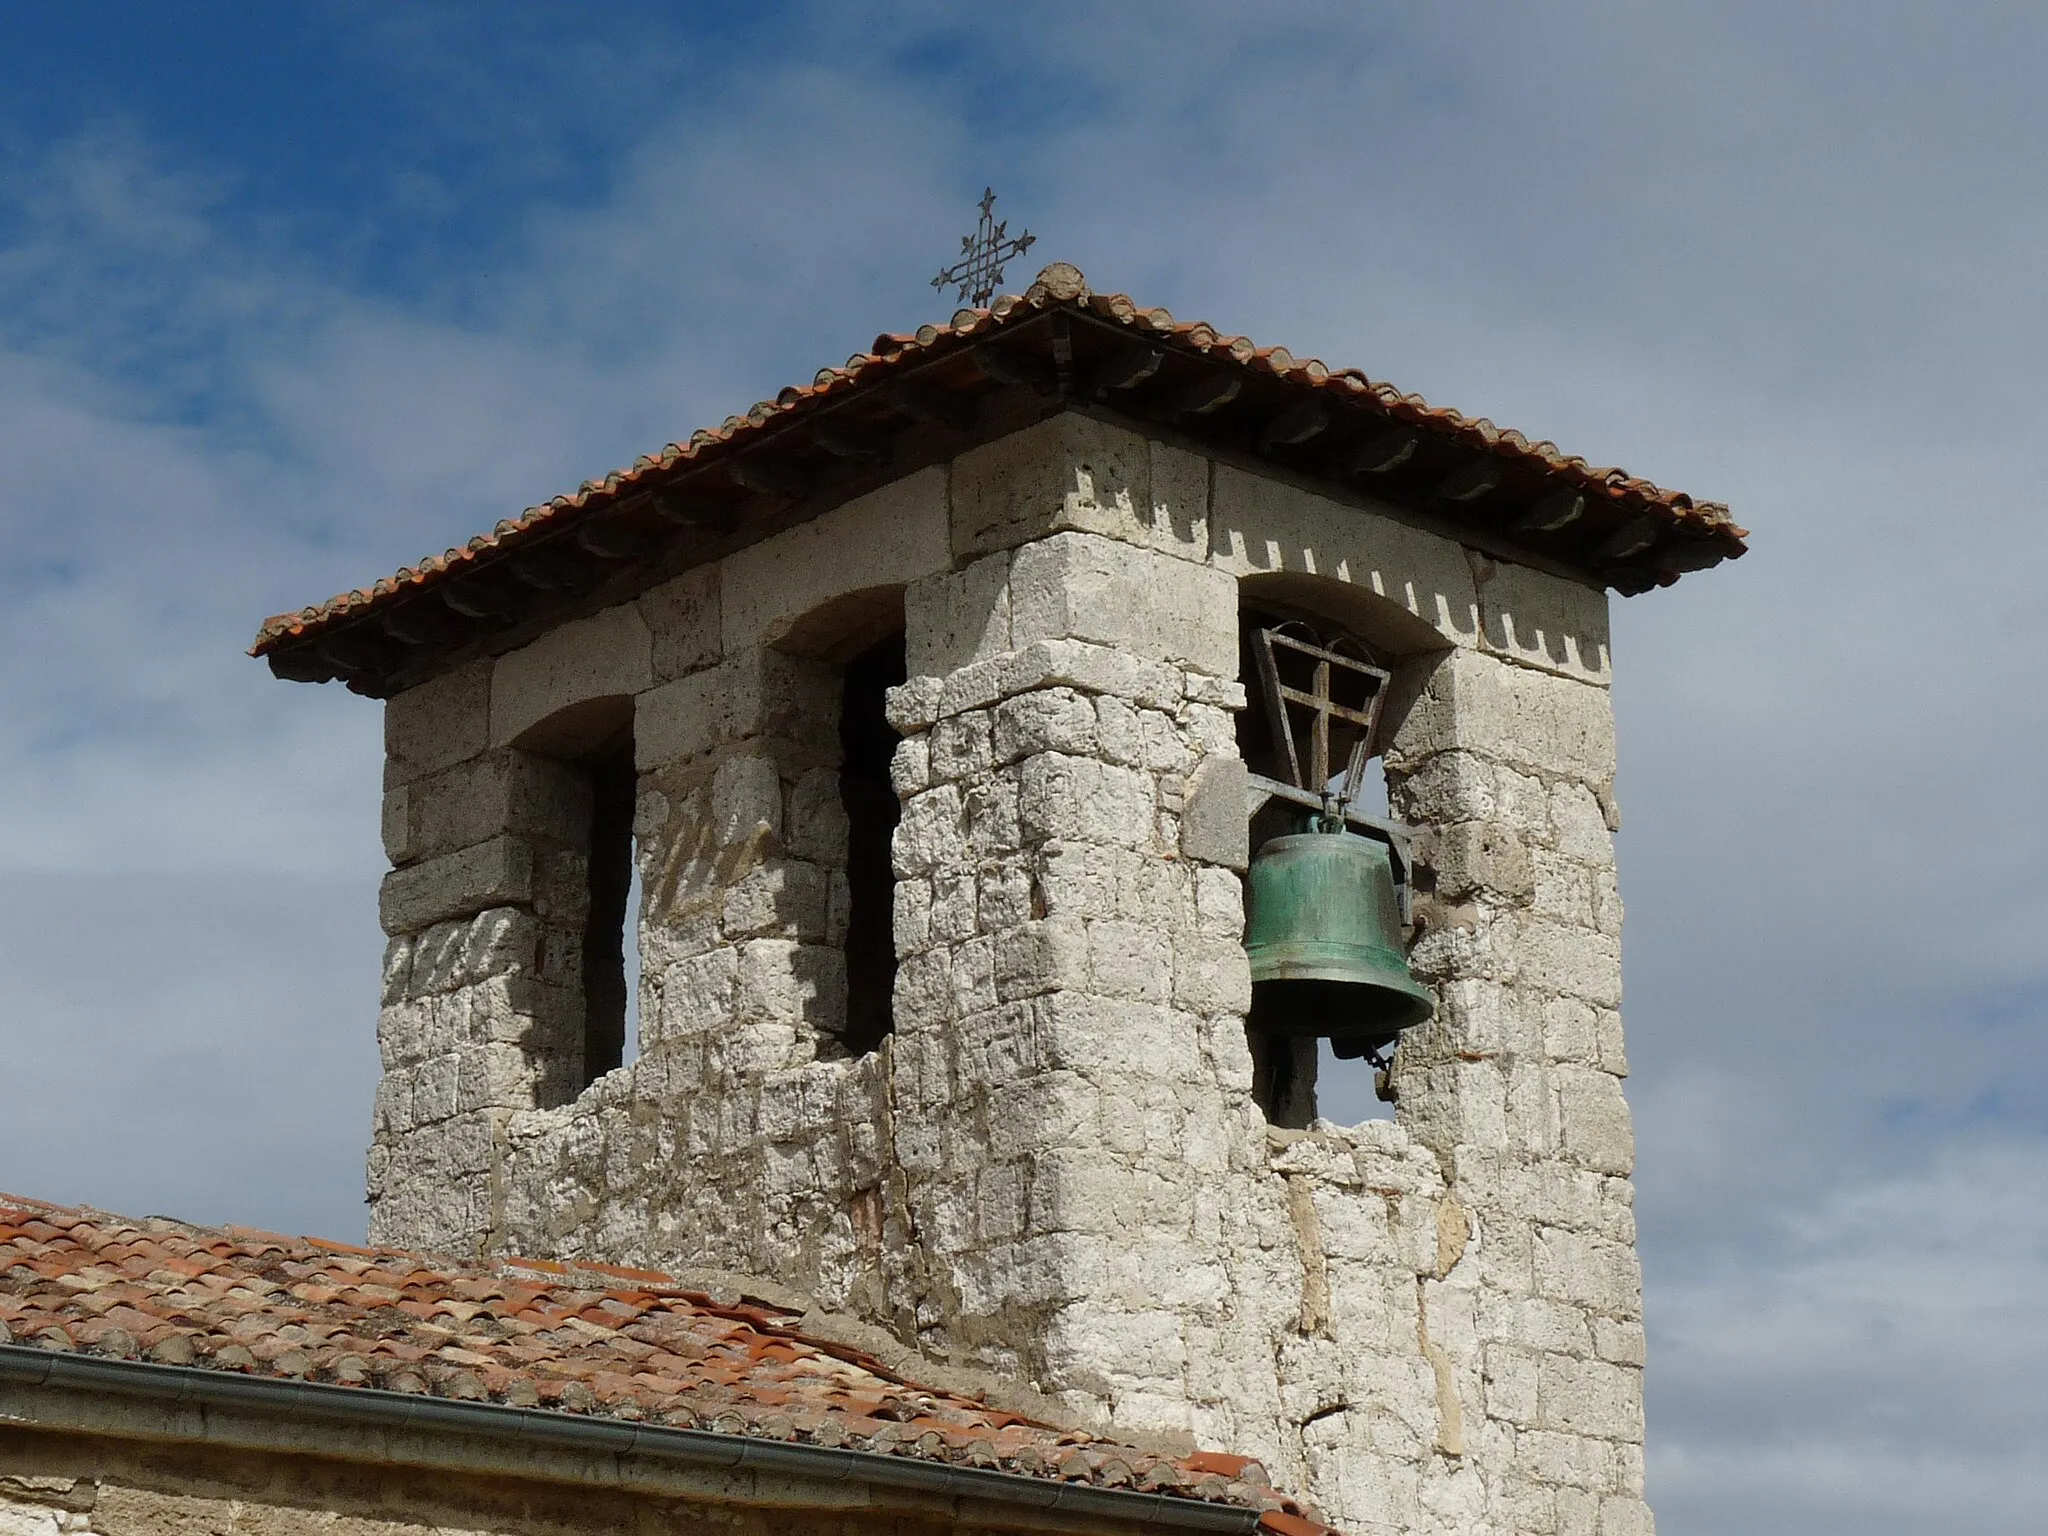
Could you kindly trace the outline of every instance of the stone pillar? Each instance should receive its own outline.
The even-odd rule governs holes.
[[[1240,941],[1243,792],[1231,712],[1238,705],[1235,581],[1207,565],[1201,461],[1075,417],[1062,417],[964,457],[954,465],[952,517],[960,568],[909,589],[909,684],[893,699],[903,817],[896,836],[898,976],[893,1074],[894,1128],[904,1225],[917,1239],[901,1253],[891,1292],[927,1353],[1028,1381],[1095,1417],[1122,1405],[1126,1422],[1186,1426],[1182,1319],[1158,1303],[1215,1272],[1195,1183],[1226,1172],[1233,1110],[1216,1086],[1216,1050],[1242,1057],[1248,975]]]
[[[862,1247],[859,1214],[874,1206],[878,1146],[885,1120],[879,1062],[851,1059],[839,1036],[845,1022],[846,819],[840,803],[837,669],[761,647],[748,647],[641,700],[637,738],[644,768],[637,826],[645,901],[640,1057],[630,1071],[596,1085],[571,1115],[525,1117],[519,1128],[510,1191],[512,1228],[552,1252],[714,1268],[801,1281],[840,1298],[873,1292],[875,1256]]]
[[[1467,1456],[1482,1470],[1492,1528],[1520,1532],[1647,1533],[1651,1519],[1642,1499],[1641,1289],[1632,1206],[1632,1130],[1622,1090],[1620,923],[1612,845],[1614,746],[1607,688],[1556,666],[1536,667],[1493,647],[1446,653],[1385,753],[1394,813],[1429,830],[1416,971],[1442,999],[1436,1020],[1405,1035],[1396,1064],[1401,1125],[1437,1154],[1471,1230],[1471,1255],[1454,1280],[1425,1285],[1428,1336],[1450,1354],[1462,1399],[1481,1410],[1466,1423]]]
[[[372,1240],[437,1251],[477,1252],[496,1225],[495,1173],[507,1122],[516,1110],[565,1100],[580,1086],[583,1015],[580,953],[588,896],[584,857],[590,822],[589,788],[572,769],[510,747],[488,745],[489,667],[479,663],[400,695],[388,703],[384,841],[393,866],[380,893],[380,919],[388,936],[379,1035],[384,1072],[378,1089],[368,1175]]]

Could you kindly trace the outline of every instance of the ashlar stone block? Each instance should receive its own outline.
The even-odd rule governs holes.
[[[1088,985],[1091,972],[1090,929],[1077,918],[1066,916],[1019,923],[994,934],[995,979],[998,995],[1006,1002]]]
[[[1613,1449],[1610,1441],[1566,1432],[1531,1427],[1514,1437],[1513,1468],[1527,1479],[1563,1492],[1572,1489],[1602,1490],[1611,1480]]]
[[[952,560],[947,541],[947,468],[934,466],[880,488],[729,556],[722,564],[720,609],[724,651],[731,656],[757,646],[775,646],[789,639],[794,650],[840,638],[825,633],[802,634],[797,627],[834,605],[846,605],[849,620],[862,609],[846,601],[858,594],[899,594],[911,583],[950,568]]]
[[[964,842],[964,824],[961,797],[957,787],[947,783],[915,796],[904,804],[893,837],[893,865],[898,879],[929,874],[960,860]]]
[[[1068,639],[1034,641],[1013,652],[968,666],[937,683],[926,698],[916,693],[918,680],[891,693],[891,721],[902,731],[917,730],[944,716],[986,707],[1016,695],[1045,688],[1065,687],[1114,696],[1156,709],[1177,710],[1185,696],[1185,676],[1178,668],[1099,644]]]
[[[1481,646],[1514,659],[1519,664],[1605,686],[1611,676],[1608,596],[1603,589],[1474,552],[1471,556],[1481,619]]]
[[[1071,688],[1055,687],[1036,690],[1003,700],[994,710],[993,753],[994,761],[1005,764],[1045,751],[1091,756],[1097,748],[1098,704],[1117,703],[1135,726],[1135,715],[1115,700],[1094,701]]]
[[[1582,1306],[1613,1318],[1632,1321],[1641,1315],[1641,1267],[1631,1244],[1551,1227],[1536,1232],[1532,1253],[1536,1288],[1540,1295]]]
[[[388,860],[394,866],[412,862],[418,855],[411,823],[411,797],[408,785],[400,785],[385,790],[382,800],[380,826],[381,843]]]
[[[1221,938],[1200,934],[1177,934],[1172,942],[1173,973],[1172,994],[1176,1006],[1188,1012],[1204,1015],[1228,1014],[1241,1015],[1250,1009],[1252,986],[1248,958],[1241,942],[1232,937]]]
[[[1435,871],[1437,895],[1445,901],[1459,901],[1480,891],[1516,904],[1531,899],[1536,883],[1529,850],[1512,829],[1494,822],[1470,821],[1433,825],[1417,850],[1417,858]]]
[[[1236,582],[1227,572],[1132,547],[1112,538],[1083,533],[1059,533],[1018,548],[1011,563],[1011,644],[1020,648],[1035,640],[1078,639],[1110,646],[1129,654],[1182,664],[1215,677],[1235,678],[1238,657]]]
[[[912,676],[940,677],[1010,650],[1010,553],[1003,551],[974,560],[957,570],[942,571],[909,583],[904,596],[907,671]]]
[[[711,751],[720,742],[722,707],[731,680],[718,668],[683,676],[637,696],[634,708],[635,763],[642,772],[682,762]]]
[[[1155,791],[1150,775],[1081,757],[1046,753],[1025,760],[1021,767],[1018,793],[1021,830],[1026,841],[1066,838],[1101,846],[1149,847],[1154,840]]]
[[[1593,786],[1581,783],[1555,785],[1550,794],[1550,819],[1556,846],[1560,853],[1590,866],[1603,867],[1611,865],[1613,858],[1612,841],[1599,795]]]
[[[1197,561],[1205,558],[1208,540],[1208,465],[1194,455],[1151,441],[1125,428],[1067,412],[962,455],[954,462],[952,480],[952,542],[956,559],[1012,548],[1063,530],[1082,530]]]
[[[825,865],[843,865],[847,848],[848,825],[838,772],[828,768],[817,768],[804,773],[788,793],[786,844],[791,855]]]
[[[727,889],[723,905],[723,928],[728,937],[781,937],[822,944],[826,940],[831,886],[830,873],[818,865],[786,859],[752,868]]]
[[[1174,951],[1170,942],[1162,944],[1158,931],[1135,923],[1101,920],[1086,925],[1091,989],[1100,996],[1164,1004],[1174,997]]]
[[[720,584],[721,566],[714,564],[695,568],[644,593],[636,602],[650,635],[650,656],[654,683],[668,682],[716,664],[722,655]]]
[[[1549,1354],[1541,1359],[1538,1422],[1546,1429],[1613,1439],[1640,1440],[1643,1432],[1640,1372],[1634,1368]]]
[[[1618,1007],[1622,993],[1619,944],[1610,937],[1587,930],[1531,920],[1519,925],[1511,955],[1521,985],[1538,991],[1579,998],[1600,1008]]]
[[[1387,751],[1389,769],[1405,771],[1433,753],[1463,750],[1539,775],[1564,777],[1592,787],[1611,783],[1616,765],[1611,700],[1604,688],[1461,648],[1445,653],[1430,669],[1425,686],[1394,732]]]
[[[936,781],[955,781],[986,773],[993,765],[992,734],[994,715],[992,711],[978,710],[947,717],[937,722],[928,735],[930,775]]]
[[[388,934],[417,932],[445,919],[468,916],[486,908],[531,901],[534,887],[534,861],[531,845],[522,839],[507,836],[390,872],[383,881],[379,904],[380,921]]]
[[[931,785],[929,732],[908,736],[899,742],[890,764],[891,785],[899,800],[907,800]]]
[[[1524,1349],[1495,1344],[1486,1347],[1484,1372],[1485,1408],[1488,1416],[1518,1426],[1536,1425],[1539,1414],[1539,1354]]]
[[[743,741],[763,737],[775,745],[776,755],[792,768],[819,765],[836,766],[840,756],[838,733],[839,684],[837,672],[822,663],[770,649],[750,648],[737,651],[719,665],[656,687],[634,700],[635,757],[642,772],[676,764]]]
[[[719,846],[729,848],[768,837],[780,841],[784,825],[782,782],[775,761],[761,756],[733,756],[719,765],[712,782],[710,833]]]
[[[1638,1496],[1633,1495],[1606,1496],[1600,1500],[1597,1536],[1654,1536],[1654,1522],[1647,1504]]]
[[[1246,811],[1249,784],[1246,766],[1233,754],[1206,754],[1188,777],[1183,801],[1180,828],[1181,852],[1187,858],[1243,871],[1250,863],[1249,823]]]
[[[1634,1146],[1630,1113],[1617,1078],[1595,1068],[1560,1065],[1552,1071],[1558,1098],[1564,1155],[1584,1166],[1607,1174],[1624,1175],[1632,1170]]]
[[[640,608],[633,604],[620,604],[548,631],[527,645],[496,659],[490,684],[490,737],[492,745],[514,745],[529,729],[563,710],[603,698],[630,697],[649,688],[653,682],[652,637]]]
[[[586,836],[591,809],[587,779],[566,765],[512,748],[498,748],[418,781],[406,789],[413,858],[430,857],[483,842],[506,832],[572,844]]]
[[[1590,1320],[1594,1349],[1599,1359],[1623,1365],[1641,1368],[1646,1360],[1646,1336],[1642,1323],[1599,1317]]]
[[[385,786],[391,789],[474,756],[489,744],[492,673],[489,661],[479,661],[419,684],[385,701]]]

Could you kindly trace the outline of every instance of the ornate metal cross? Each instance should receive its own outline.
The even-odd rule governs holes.
[[[1007,223],[994,221],[992,211],[996,199],[992,189],[986,189],[979,205],[980,215],[976,231],[961,240],[962,259],[931,280],[935,290],[958,284],[958,297],[978,308],[987,306],[1003,280],[1003,263],[1026,252],[1036,239],[1028,230],[1014,238],[1007,237]]]

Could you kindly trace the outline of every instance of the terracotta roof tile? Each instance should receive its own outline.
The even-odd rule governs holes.
[[[1548,530],[1478,529],[1508,543],[1587,564],[1626,592],[1669,583],[1682,573],[1744,552],[1747,534],[1719,503],[1702,501],[1495,426],[1345,369],[1220,332],[1206,322],[1178,320],[1164,309],[1141,307],[1126,295],[1091,293],[1077,269],[1055,262],[1023,294],[998,297],[988,309],[960,309],[947,324],[877,337],[871,349],[727,420],[528,510],[467,541],[369,585],[263,623],[250,653],[261,656],[295,651],[366,615],[383,612],[558,535],[635,498],[667,491],[686,476],[715,462],[743,464],[758,445],[763,455],[802,439],[789,430],[916,372],[922,379],[962,355],[985,361],[991,341],[1057,309],[1161,344],[1194,366],[1221,362],[1278,383],[1308,399],[1363,413],[1355,424],[1415,428],[1426,441],[1518,471],[1525,487],[1583,495],[1601,513],[1578,524],[1598,530],[1592,544],[1561,549]],[[284,676],[345,675],[341,663],[308,658],[306,667]],[[1654,546],[1671,552],[1665,564],[1643,565],[1639,557]],[[457,602],[450,605],[467,622],[489,622],[483,612]],[[1631,518],[1646,519],[1647,536],[1624,537]],[[409,645],[437,643],[406,635]]]
[[[1286,1515],[1274,1536],[1327,1536],[1313,1510],[1271,1492],[1263,1469],[1249,1458],[1205,1452],[1175,1459],[1031,1420],[963,1395],[904,1380],[861,1351],[804,1334],[796,1315],[749,1304],[727,1305],[651,1271],[515,1260],[466,1262],[233,1228],[210,1230],[157,1218],[142,1221],[0,1194],[0,1343],[456,1398],[504,1403],[982,1466],[1039,1478],[1162,1491]],[[554,1321],[540,1331],[506,1314],[514,1304],[546,1309]]]

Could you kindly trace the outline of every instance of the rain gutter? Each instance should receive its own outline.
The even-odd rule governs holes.
[[[385,1430],[460,1435],[505,1444],[602,1453],[700,1470],[763,1474],[831,1484],[862,1484],[1147,1527],[1225,1536],[1248,1536],[1260,1525],[1260,1511],[1164,1494],[1127,1491],[897,1456],[470,1401],[74,1354],[12,1344],[0,1346],[0,1384],[121,1397],[201,1410],[201,1427],[193,1438],[228,1443],[228,1438],[203,1411],[210,1408]]]

